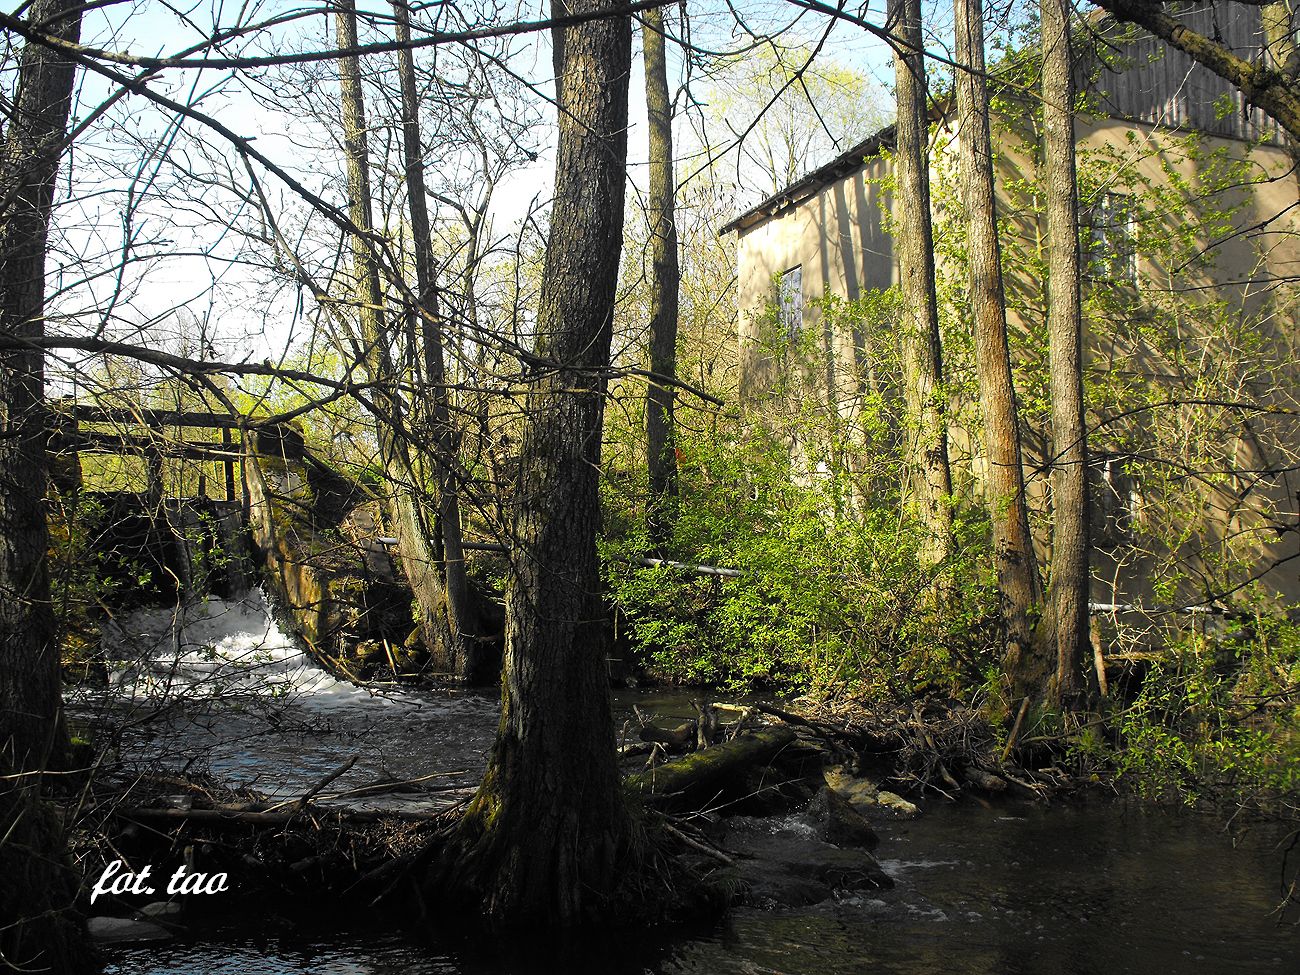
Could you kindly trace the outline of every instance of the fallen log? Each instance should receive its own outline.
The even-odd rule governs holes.
[[[184,821],[222,825],[281,825],[309,817],[301,810],[264,811],[230,808],[167,808],[116,806],[111,810],[115,818],[142,821]],[[454,802],[435,810],[367,809],[349,809],[345,807],[315,807],[311,816],[335,815],[345,823],[370,823],[388,820],[411,822],[433,821],[442,818]],[[468,796],[473,790],[466,789],[464,794]]]
[[[969,783],[986,792],[1001,792],[1007,790],[1007,781],[1000,777],[973,766],[964,769],[964,775]]]
[[[698,807],[716,797],[732,779],[740,777],[750,769],[767,765],[783,750],[795,743],[796,735],[792,728],[782,726],[740,736],[729,742],[687,755],[646,772],[628,776],[624,783],[628,793],[657,808],[671,811]]]
[[[776,718],[790,725],[803,729],[821,739],[829,750],[846,758],[852,757],[862,745],[857,736],[825,722],[807,718],[774,706],[759,703],[752,706],[756,711]]]
[[[643,725],[639,730],[639,736],[642,742],[652,743],[657,742],[675,750],[685,750],[695,745],[697,738],[697,724],[693,719],[671,729],[664,729],[651,724]]]

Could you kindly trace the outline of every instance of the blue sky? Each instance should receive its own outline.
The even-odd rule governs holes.
[[[249,220],[249,204],[219,185],[225,166],[236,185],[242,177],[237,156],[191,121],[177,127],[173,116],[132,95],[87,131],[71,155],[71,180],[62,185],[71,202],[59,211],[62,282],[70,287],[53,304],[67,316],[65,327],[127,335],[138,325],[152,322],[150,334],[180,349],[193,320],[177,323],[172,310],[183,305],[221,334],[215,349],[222,358],[275,356],[300,336],[304,321],[292,287],[268,291],[258,269],[230,261],[246,246],[218,230],[223,216],[238,213]],[[264,54],[329,48],[333,43],[333,20],[318,6],[273,0],[233,3],[205,0],[183,5],[141,0],[90,10],[81,33],[84,44],[141,55],[170,55],[210,36],[216,27],[289,15],[292,19],[226,51]],[[209,69],[169,72],[149,83],[154,89],[216,117],[315,192],[339,203],[337,159],[329,150],[337,135],[328,120],[310,118],[273,108],[275,86],[286,82],[273,71],[240,72]],[[502,183],[492,213],[501,233],[507,233],[539,195],[544,198],[551,178],[550,130],[537,131],[538,159]],[[886,84],[890,73],[887,47],[854,25],[834,24],[823,54]],[[826,27],[826,18],[775,0],[742,5],[748,25],[763,31],[794,22],[791,39],[812,43]],[[550,39],[545,31],[520,36],[510,45],[517,54],[511,69],[546,97],[551,73]],[[733,47],[739,34],[724,3],[691,3],[694,42],[716,49]],[[631,88],[630,174],[634,184],[644,184],[644,105],[640,59],[635,56]],[[285,231],[312,234],[306,212],[273,176],[262,173],[261,184],[277,206],[284,206]],[[328,107],[335,72],[329,62],[290,76],[292,84],[317,88],[318,103]],[[84,118],[112,87],[101,78],[83,77],[73,116]],[[118,264],[131,240],[134,260],[122,274],[107,274],[73,288],[85,266]],[[494,21],[538,18],[541,8],[526,5],[492,14]],[[882,23],[883,0],[871,0],[865,15]],[[360,9],[386,15],[389,5],[365,0]],[[139,201],[129,224],[124,224],[128,195]],[[365,63],[387,66],[392,55],[376,55]]]

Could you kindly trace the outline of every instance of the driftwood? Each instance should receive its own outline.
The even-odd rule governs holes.
[[[978,788],[988,792],[1001,792],[1007,790],[1007,783],[1005,779],[973,766],[968,766],[964,771],[964,776],[969,783]]]
[[[782,751],[794,743],[796,736],[793,729],[786,727],[774,727],[688,755],[646,772],[630,776],[624,781],[627,791],[655,807],[668,810],[690,808],[693,803],[709,801],[731,780],[754,768],[766,765]]]
[[[644,724],[639,731],[639,736],[642,742],[663,744],[669,748],[678,751],[684,751],[694,746],[697,739],[697,722],[692,720],[683,723],[672,729],[664,729],[651,724]]]
[[[1000,757],[1000,763],[1004,764],[1008,761],[1020,732],[1030,704],[1030,698],[1026,695],[1021,703],[1012,728]]]
[[[165,806],[127,806],[120,803],[104,803],[111,816],[121,819],[144,821],[190,821],[211,824],[238,825],[283,825],[300,818],[315,799],[337,799],[370,795],[390,791],[403,791],[431,778],[460,773],[435,773],[410,780],[393,780],[325,796],[320,795],[324,788],[351,769],[359,756],[353,755],[318,781],[300,797],[276,802],[265,801],[219,802],[203,794],[202,788],[177,777],[155,777],[169,784],[185,785],[200,794],[165,799],[172,804]],[[336,806],[324,808],[317,806],[315,811],[330,813],[344,823],[368,823],[390,819],[411,822],[435,820],[442,816],[445,808],[434,810],[373,810]],[[420,794],[469,795],[477,787],[470,785],[454,784],[441,786],[420,786]],[[195,801],[204,803],[196,808]]]
[[[725,866],[731,867],[735,866],[735,861],[717,848],[691,837],[670,823],[665,822],[661,824],[664,831],[678,840],[684,845],[693,850],[719,862]]]
[[[752,711],[768,715],[819,739],[828,750],[842,761],[850,762],[855,761],[858,752],[862,746],[861,736],[828,722],[807,717],[770,705],[759,703],[752,705]],[[742,715],[742,724],[747,715]]]
[[[287,810],[282,808],[274,811],[239,808],[237,803],[234,807],[218,806],[214,808],[167,808],[115,805],[111,812],[116,818],[143,821],[186,821],[222,825],[283,825],[302,817],[301,809]],[[371,823],[386,820],[417,822],[437,820],[445,814],[446,809],[432,810],[388,810],[354,809],[346,807],[317,807],[315,815],[327,814],[336,816],[345,823]],[[474,790],[457,788],[467,795]]]
[[[290,806],[297,810],[301,810],[328,785],[351,769],[358,759],[359,755],[353,754],[344,762],[315,783],[307,792],[297,799],[278,804],[280,806]],[[274,806],[266,811],[271,811],[279,806]]]

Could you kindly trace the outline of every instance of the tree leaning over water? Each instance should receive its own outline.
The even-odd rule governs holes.
[[[529,374],[512,532],[501,721],[484,781],[450,839],[431,884],[432,894],[450,902],[461,891],[475,899],[493,926],[570,926],[597,915],[618,886],[632,836],[616,764],[595,541],[599,518],[598,484],[603,415],[623,221],[631,31],[626,14],[556,29],[559,140],[553,207],[541,289],[534,362]],[[567,8],[573,13],[619,9],[617,0],[581,0]]]

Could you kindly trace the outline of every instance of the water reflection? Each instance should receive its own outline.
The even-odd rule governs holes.
[[[882,860],[897,888],[788,912],[739,911],[717,930],[646,940],[610,935],[560,959],[537,958],[535,946],[463,944],[445,939],[416,941],[395,932],[340,925],[337,918],[285,919],[258,915],[195,927],[184,941],[109,952],[115,973],[220,975],[317,973],[507,975],[593,972],[602,975],[824,975],[843,973],[1050,975],[1300,972],[1300,927],[1269,916],[1281,896],[1279,834],[1262,829],[1237,848],[1212,820],[1152,813],[1116,804],[1045,808],[968,803],[934,808],[916,822],[880,822]],[[184,627],[143,614],[130,620],[140,662],[115,674],[133,690],[129,697],[83,698],[83,715],[108,708],[125,727],[120,752],[134,761],[207,768],[223,780],[255,784],[276,794],[297,795],[350,753],[362,756],[339,788],[372,782],[379,773],[407,777],[462,770],[476,780],[497,724],[498,696],[402,691],[381,698],[335,681],[301,655],[254,596],[251,603],[202,605]],[[690,716],[690,693],[622,694],[617,705],[625,717],[634,703],[667,716]],[[134,709],[157,707],[159,689],[182,703],[142,722]],[[805,831],[794,817],[762,824],[799,840]]]
[[[190,943],[116,951],[114,972],[152,975],[175,972],[215,975],[238,972],[317,973],[504,975],[588,972],[669,975],[940,975],[1153,975],[1157,973],[1275,973],[1300,971],[1300,927],[1269,916],[1280,896],[1278,836],[1264,830],[1246,837],[1239,847],[1210,820],[1154,813],[1112,804],[1043,809],[1008,806],[999,811],[971,804],[936,808],[914,823],[883,823],[881,848],[897,888],[794,911],[739,911],[717,930],[648,941],[616,938],[560,960],[484,954],[483,949],[444,940],[418,943],[393,932],[314,930],[300,923],[250,937],[238,927],[216,928]]]

